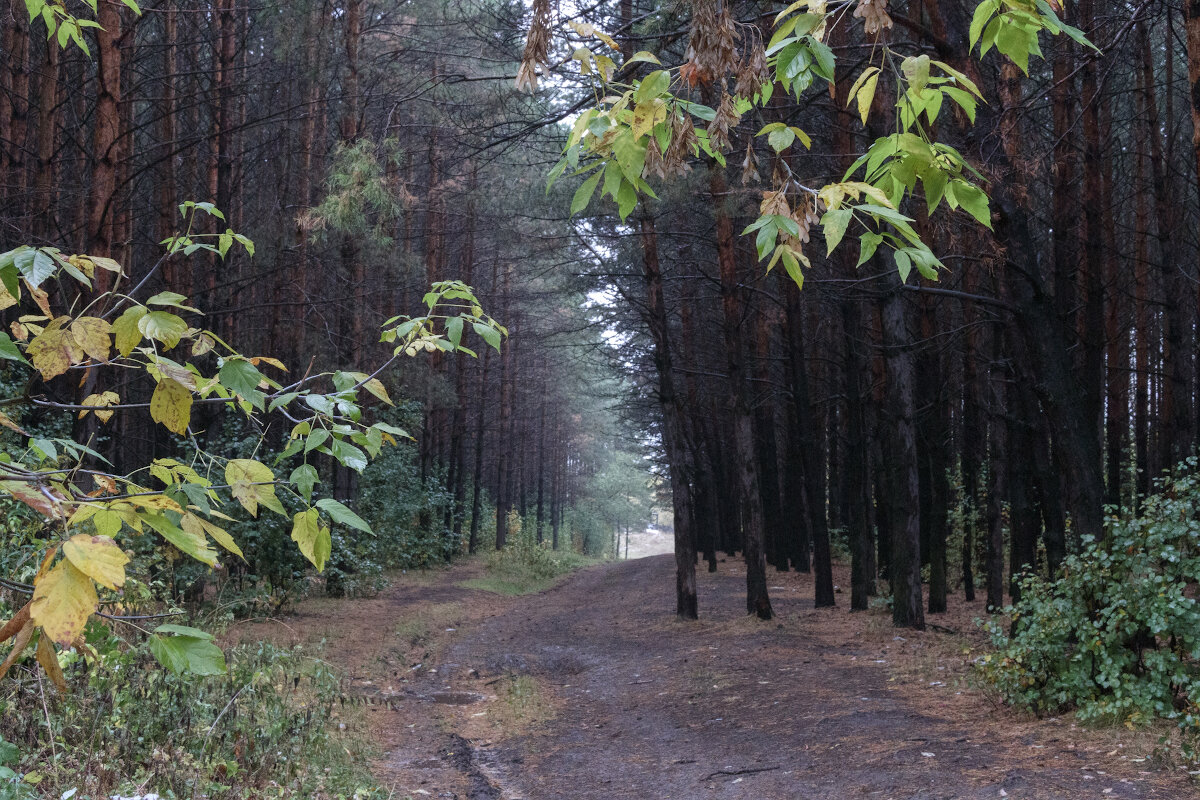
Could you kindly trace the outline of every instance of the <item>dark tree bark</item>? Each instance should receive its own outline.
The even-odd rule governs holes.
[[[784,545],[783,525],[774,402],[769,390],[771,379],[769,366],[771,329],[765,314],[759,313],[755,327],[755,395],[753,423],[764,529],[764,545],[767,561],[781,571],[788,571],[789,555]]]
[[[988,417],[988,452],[990,464],[987,484],[986,528],[987,534],[985,562],[986,576],[986,608],[993,613],[1003,607],[1003,567],[1003,503],[1007,492],[1004,466],[1007,458],[1006,428],[1003,416],[1006,405],[1007,370],[1004,361],[1003,336],[998,334],[992,340],[989,410]]]
[[[890,288],[882,307],[883,341],[886,353],[889,402],[894,427],[893,446],[890,463],[892,472],[892,532],[889,573],[892,587],[893,621],[896,627],[925,628],[921,579],[919,496],[915,423],[915,369],[905,304],[900,288],[898,275],[888,272]]]
[[[734,470],[737,483],[739,506],[743,515],[742,537],[747,574],[747,611],[766,621],[773,617],[765,576],[764,529],[759,476],[755,457],[751,414],[749,406],[747,377],[744,369],[745,353],[742,326],[746,324],[746,314],[732,222],[724,206],[726,185],[723,174],[715,168],[710,173],[709,187],[715,209],[717,236],[717,249],[720,272],[727,376],[730,384],[730,411],[734,433]]]
[[[785,461],[785,484],[790,490],[784,493],[785,515],[788,525],[785,536],[789,545],[790,559],[796,571],[809,572],[811,568],[810,552],[812,545],[815,513],[810,504],[814,492],[811,484],[817,478],[808,474],[806,460],[815,444],[808,386],[801,298],[799,289],[789,277],[780,272],[779,280],[785,304],[785,329],[787,344],[788,383],[791,391],[787,408],[788,430]],[[830,574],[828,589],[828,606],[833,600],[832,579]],[[823,582],[818,580],[819,592]]]
[[[657,235],[652,217],[644,216],[640,222],[640,235],[643,253],[643,266],[647,295],[647,318],[654,350],[654,361],[658,379],[658,390],[664,425],[663,432],[669,465],[674,515],[674,534],[676,573],[676,614],[683,619],[697,619],[698,613],[695,568],[695,545],[691,526],[693,501],[689,479],[682,413],[673,375],[669,328],[658,254]]]
[[[865,360],[863,341],[866,332],[862,322],[858,298],[846,296],[840,301],[844,347],[844,367],[846,422],[846,455],[843,474],[846,484],[847,508],[846,523],[851,552],[851,610],[866,610],[874,590],[874,547],[867,512],[870,503],[866,413],[867,390],[864,382]]]

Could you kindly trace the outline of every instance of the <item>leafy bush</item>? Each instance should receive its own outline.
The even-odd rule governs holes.
[[[1011,633],[994,623],[988,625],[997,650],[980,661],[980,675],[1011,704],[1045,714],[1075,709],[1081,721],[1144,724],[1157,719],[1175,720],[1184,734],[1185,754],[1192,753],[1200,737],[1200,606],[1197,601],[1197,581],[1200,576],[1200,476],[1187,475],[1165,483],[1158,494],[1146,500],[1138,514],[1125,510],[1109,518],[1104,540],[1085,537],[1081,553],[1066,560],[1061,577],[1052,583],[1034,575],[1023,578],[1021,602],[1006,610],[1013,620]]]
[[[352,504],[375,532],[371,535],[334,521],[331,527],[331,552],[323,574],[325,590],[338,596],[360,596],[380,588],[383,570],[394,568],[421,568],[447,562],[461,549],[461,543],[449,535],[442,524],[444,507],[452,498],[436,474],[421,483],[417,449],[403,441],[398,447],[388,448],[365,469],[358,482],[358,498]],[[229,604],[237,615],[273,614],[311,586],[323,585],[310,579],[310,565],[291,540],[291,523],[287,517],[264,515],[254,518],[237,506],[224,509],[234,519],[225,526],[241,547],[246,559],[224,558],[228,577],[215,580],[221,601]],[[212,448],[232,457],[257,457],[272,464],[278,456],[242,420],[226,419],[219,421],[219,432],[210,435]],[[211,575],[205,566],[184,561],[170,566],[173,583],[178,587],[212,585]],[[421,405],[410,400],[393,409],[379,409],[376,417],[391,425],[409,430],[420,421]],[[305,507],[296,495],[285,492],[278,497],[289,517]],[[314,497],[333,484],[330,476],[324,474]],[[283,463],[285,471],[301,463],[297,457]],[[426,529],[419,524],[423,511],[432,522]]]
[[[535,531],[527,529],[517,511],[513,508],[506,517],[507,535],[506,547],[496,552],[489,564],[491,570],[503,572],[522,572],[535,579],[550,579],[561,573],[553,550],[546,546],[537,543]]]
[[[584,501],[566,509],[562,534],[565,541],[564,547],[575,549],[579,552],[591,556],[600,556],[611,550],[611,544],[613,532],[613,524],[590,502]]]
[[[402,446],[385,451],[364,474],[360,482],[358,508],[377,534],[373,537],[358,536],[355,543],[358,555],[388,568],[418,569],[445,563],[461,551],[462,543],[444,527],[444,510],[453,499],[440,475],[429,475],[422,484],[417,448]],[[387,422],[409,430],[420,422],[420,404],[410,402],[390,412]],[[422,525],[422,515],[428,519],[429,525]]]

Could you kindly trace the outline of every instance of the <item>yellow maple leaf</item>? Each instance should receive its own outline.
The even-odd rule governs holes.
[[[190,413],[193,402],[192,394],[186,387],[173,379],[164,377],[157,385],[151,397],[150,408],[152,419],[164,425],[168,430],[181,435],[186,432],[190,419]]]
[[[214,539],[218,544],[229,552],[245,560],[244,554],[229,533],[222,528],[194,514],[188,512],[181,517],[180,526],[185,532],[203,537],[206,533]]]
[[[68,317],[61,317],[50,324],[27,344],[26,354],[32,361],[34,366],[42,375],[46,381],[66,372],[70,366],[82,360],[83,352],[70,332],[61,327]]]
[[[118,405],[120,401],[119,395],[111,391],[103,391],[105,392],[90,395],[84,399],[82,405],[87,406],[102,406],[109,407]],[[100,410],[92,411],[102,422],[106,422],[110,420],[114,413],[113,411]],[[79,417],[82,418],[90,411],[86,409],[79,412]]]
[[[64,559],[35,583],[30,619],[42,628],[45,635],[55,642],[65,646],[70,645],[83,630],[87,620],[96,609],[98,600],[94,584],[88,576],[79,570],[68,560]]]
[[[63,545],[64,556],[80,571],[101,585],[114,590],[120,588],[125,581],[125,565],[129,562],[129,558],[112,539],[106,536],[92,536],[84,534],[75,535]]]
[[[225,471],[226,481],[230,485],[232,494],[247,511],[257,517],[259,504],[279,513],[285,513],[275,494],[274,482],[276,477],[269,467],[251,459],[233,459],[227,463]]]
[[[322,571],[331,551],[331,540],[329,527],[319,524],[319,514],[315,508],[294,515],[291,538],[296,542],[301,552],[316,568],[318,572]]]
[[[100,363],[108,360],[111,346],[110,338],[112,327],[109,322],[98,317],[82,316],[72,322],[70,328],[72,336],[85,353]]]

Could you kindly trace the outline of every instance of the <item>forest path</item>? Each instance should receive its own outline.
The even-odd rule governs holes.
[[[404,694],[430,699],[435,692],[478,692],[482,702],[459,706],[431,703],[432,716],[391,711],[376,719],[387,754],[379,769],[402,797],[428,796],[474,800],[688,800],[695,797],[765,800],[869,798],[904,800],[1183,798],[1200,796],[1180,773],[1152,769],[1114,733],[1081,731],[1066,720],[1032,721],[993,707],[920,653],[923,638],[942,635],[894,632],[880,612],[849,616],[844,609],[813,611],[807,576],[770,574],[777,619],[764,624],[742,614],[744,579],[733,562],[699,576],[701,621],[684,623],[667,612],[673,605],[673,559],[661,556],[587,568],[546,593],[499,600],[474,623],[465,623],[441,646],[435,669],[412,678]],[[916,670],[896,672],[902,662]]]

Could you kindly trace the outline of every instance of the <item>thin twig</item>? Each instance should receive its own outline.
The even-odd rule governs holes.
[[[186,613],[181,611],[148,615],[113,615],[97,611],[95,615],[102,618],[114,621],[124,622],[128,622],[136,620],[148,620],[161,619],[181,616]]]
[[[202,753],[207,750],[208,743],[217,725],[243,691],[250,686],[249,682],[238,689],[215,719],[206,734],[204,742],[202,746]]]
[[[0,578],[0,586],[11,591],[31,596],[35,588],[31,585],[22,583],[3,578]]]
[[[776,766],[759,768],[750,768],[735,770],[722,769],[709,774],[702,779],[706,781],[718,776],[729,776],[751,774],[778,770],[782,767]]]
[[[54,741],[54,732],[46,698],[41,674],[41,670],[35,668],[34,670],[38,683],[41,700],[47,727],[47,735],[51,748],[53,761],[57,759],[56,747]]]

